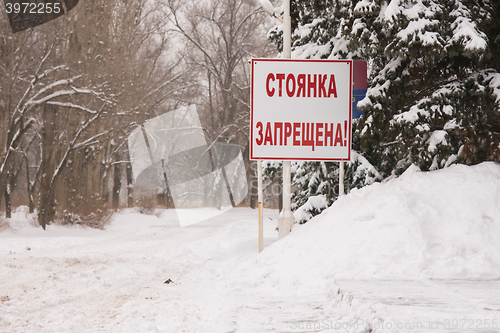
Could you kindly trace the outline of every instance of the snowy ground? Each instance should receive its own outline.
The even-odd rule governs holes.
[[[500,165],[487,163],[474,167],[456,166],[438,172],[424,173],[411,170],[398,179],[355,191],[339,200],[320,216],[297,228],[283,240],[277,241],[277,211],[265,210],[265,251],[257,254],[257,211],[245,208],[234,209],[207,221],[181,229],[172,211],[164,211],[154,215],[144,215],[131,210],[118,213],[105,231],[71,227],[48,226],[47,232],[37,228],[20,211],[10,223],[11,228],[0,232],[0,332],[336,332],[340,331],[363,332],[369,326],[375,331],[500,332]]]
[[[357,318],[347,301],[337,300],[330,293],[338,291],[332,280],[332,288],[296,297],[296,292],[273,291],[274,280],[269,285],[241,274],[231,274],[231,270],[243,261],[257,260],[257,212],[250,209],[234,209],[214,220],[183,228],[170,221],[172,212],[165,212],[158,217],[129,212],[120,214],[106,231],[49,226],[47,232],[31,227],[3,232],[0,236],[1,269],[0,274],[0,331],[7,332],[242,332],[288,331],[295,320],[321,320],[331,312],[348,321]],[[265,246],[277,239],[275,215],[266,210]],[[334,308],[337,303],[343,305],[338,309]],[[165,283],[169,278],[173,283]]]
[[[402,332],[416,332],[420,331],[431,332],[500,332],[500,325],[495,325],[500,322],[500,281],[460,280],[372,280],[368,281],[358,280],[336,280],[343,292],[371,305],[385,320],[379,327],[386,331],[400,327]]]

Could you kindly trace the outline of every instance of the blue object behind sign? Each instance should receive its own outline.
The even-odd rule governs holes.
[[[367,92],[367,62],[359,60],[353,60],[353,93],[352,118],[359,118],[362,114],[357,108],[357,103],[365,97]]]
[[[367,89],[353,89],[353,99],[352,114],[352,118],[355,119],[359,118],[362,114],[362,112],[358,110],[357,105],[358,102],[365,98],[367,91]]]

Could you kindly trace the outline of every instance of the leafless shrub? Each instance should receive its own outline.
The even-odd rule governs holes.
[[[113,214],[113,210],[109,209],[106,202],[99,197],[92,197],[90,198],[79,198],[79,204],[74,207],[71,211],[65,209],[57,218],[56,223],[60,225],[80,225],[103,230],[110,222]]]
[[[139,208],[139,212],[146,215],[154,215],[156,208],[156,201],[153,197],[149,196],[141,196],[135,200],[135,206]]]

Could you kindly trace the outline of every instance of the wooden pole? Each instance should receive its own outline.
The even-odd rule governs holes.
[[[259,214],[258,218],[259,240],[259,254],[263,249],[263,202],[263,198],[262,165],[262,161],[260,158],[257,162],[257,166],[258,170],[257,169],[258,177],[258,214]]]

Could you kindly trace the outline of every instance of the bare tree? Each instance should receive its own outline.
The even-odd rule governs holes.
[[[188,43],[190,47],[189,60],[199,68],[199,82],[204,91],[203,98],[199,101],[202,105],[201,119],[204,126],[207,130],[207,137],[211,142],[224,141],[239,144],[243,151],[249,178],[253,178],[248,157],[248,146],[250,79],[248,60],[253,57],[262,57],[270,55],[273,49],[269,44],[266,37],[267,28],[264,23],[266,18],[262,13],[259,5],[253,1],[245,0],[215,0],[203,2],[194,1],[182,2],[174,0],[167,0],[174,27]]]
[[[55,218],[56,210],[69,212],[88,209],[91,199],[105,207],[110,196],[109,181],[113,165],[128,162],[120,157],[125,155],[125,139],[134,125],[154,116],[169,104],[175,104],[179,94],[190,89],[189,70],[181,57],[167,54],[170,42],[165,24],[163,6],[154,1],[90,0],[79,4],[68,16],[57,19],[39,27],[16,34],[10,33],[4,24],[0,33],[1,80],[0,85],[0,198],[6,192],[8,183],[22,162],[26,163],[29,198],[38,197],[39,221],[43,227]],[[30,173],[28,165],[38,164],[40,172]],[[115,182],[120,183],[120,177],[114,177]],[[112,193],[120,190],[117,184]],[[38,160],[29,156],[40,156]]]

